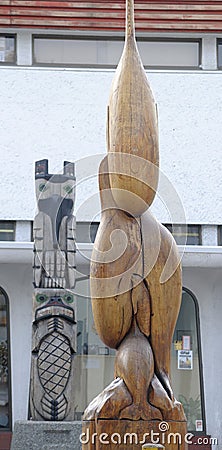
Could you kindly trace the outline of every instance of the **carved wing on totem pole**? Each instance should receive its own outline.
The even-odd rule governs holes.
[[[99,171],[99,182],[102,212],[101,220],[94,246],[91,264],[91,292],[93,313],[96,330],[106,346],[117,349],[115,365],[115,380],[87,406],[84,416],[85,424],[94,423],[93,430],[97,432],[105,431],[110,434],[112,430],[140,430],[151,421],[174,421],[185,424],[186,419],[181,404],[176,401],[170,384],[170,359],[172,338],[181,302],[181,269],[176,244],[171,234],[153,216],[149,210],[157,191],[159,171],[158,128],[156,107],[138,51],[135,39],[133,1],[127,0],[126,35],[124,50],[113,80],[108,109],[107,130],[107,140],[108,154],[102,162]]]
[[[48,160],[36,161],[35,172],[35,181],[38,212],[34,221],[34,285],[33,308],[32,341],[31,377],[30,396],[30,413],[33,420],[73,420],[75,404],[73,394],[74,366],[74,355],[76,351],[76,311],[73,291],[75,284],[75,219],[73,215],[75,196],[75,176],[73,163],[65,162],[63,174],[48,174]]]

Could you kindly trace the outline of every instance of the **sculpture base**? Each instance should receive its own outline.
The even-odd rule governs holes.
[[[95,421],[83,421],[83,426],[81,438],[82,446],[82,450],[141,450],[143,444],[148,443],[154,444],[153,447],[157,444],[162,444],[165,448],[165,450],[187,450],[187,445],[185,441],[185,436],[187,432],[187,426],[186,422],[171,422],[149,421],[141,420],[137,421],[125,420],[111,420],[99,419]]]
[[[11,446],[11,450],[81,450],[80,436],[82,431],[81,428],[82,426],[81,422],[52,422],[44,421],[46,422],[28,421],[16,421]]]

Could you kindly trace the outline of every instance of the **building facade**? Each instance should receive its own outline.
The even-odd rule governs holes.
[[[64,159],[75,162],[77,179],[75,212],[77,223],[77,276],[76,291],[78,322],[78,353],[76,357],[76,420],[80,420],[86,404],[113,378],[114,353],[99,340],[94,328],[90,302],[89,267],[92,244],[100,218],[100,208],[97,179],[98,165],[106,151],[106,110],[111,82],[123,47],[125,6],[125,1],[72,2],[0,0],[0,110],[1,124],[0,255],[0,448],[5,449],[16,420],[27,419],[31,347],[32,295],[32,225],[36,208],[34,188],[34,162],[47,157],[51,174],[61,172]],[[222,375],[220,322],[222,314],[222,186],[221,169],[222,151],[220,125],[222,121],[221,99],[222,95],[222,6],[216,1],[147,2],[135,0],[136,34],[141,55],[158,108],[160,145],[160,163],[161,173],[157,200],[152,209],[157,218],[171,230],[179,245],[183,270],[183,294],[182,305],[172,344],[172,382],[176,395],[183,403],[187,414],[189,429],[193,434],[212,436],[212,449],[222,449],[222,393],[219,382]],[[184,355],[188,356],[188,365],[185,364]],[[187,230],[187,246],[184,240]]]

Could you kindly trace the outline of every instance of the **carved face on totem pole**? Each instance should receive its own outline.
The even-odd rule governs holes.
[[[48,173],[48,160],[37,161],[35,174],[38,211],[34,221],[34,284],[33,309],[32,369],[31,376],[30,406],[31,414],[34,420],[74,420],[74,399],[72,399],[73,371],[73,360],[76,349],[76,316],[74,296],[72,290],[75,284],[75,220],[72,214],[75,200],[75,183],[74,164],[65,162],[63,174],[52,175]]]
[[[75,184],[74,163],[64,162],[64,173],[52,175],[48,173],[48,160],[43,160],[36,163],[36,170],[35,177],[37,202],[39,211],[34,221],[34,234],[36,258],[41,263],[34,266],[34,281],[35,287],[50,288],[60,287],[66,289],[73,289],[75,282],[75,257],[74,259],[75,247],[73,244],[75,237],[75,220],[73,216],[73,212],[75,197]]]

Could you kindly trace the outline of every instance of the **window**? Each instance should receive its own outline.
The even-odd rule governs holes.
[[[218,228],[218,245],[221,246],[222,246],[222,225],[219,225]]]
[[[0,288],[0,430],[4,429],[8,430],[11,429],[11,405],[10,382],[10,347],[9,324],[9,303],[8,298],[5,292]]]
[[[13,221],[0,221],[0,241],[14,241],[15,239],[15,222]]]
[[[138,47],[143,63],[145,67],[158,67],[162,68],[166,67],[173,68],[197,68],[201,65],[200,58],[200,41],[167,40],[163,40],[149,41],[143,40],[145,41],[138,41]]]
[[[171,232],[175,239],[177,244],[180,245],[185,245],[183,244],[190,245],[201,245],[201,227],[198,225],[177,225],[165,224],[166,228]]]
[[[222,69],[222,40],[220,39],[218,39],[217,42],[217,64],[219,69]]]
[[[199,321],[199,314],[197,301],[193,294],[188,289],[184,288],[182,295],[182,303],[175,330],[173,340],[171,359],[171,368],[172,384],[176,398],[183,404],[188,423],[188,430],[194,432],[205,432],[205,419],[204,400],[202,367],[201,354],[200,328]]]
[[[123,47],[123,39],[113,40],[83,38],[79,39],[67,37],[60,37],[56,38],[51,36],[42,37],[34,37],[33,45],[34,49],[34,64],[68,65],[95,66],[117,65],[121,55]]]
[[[33,44],[34,64],[42,65],[46,64],[57,65],[98,66],[107,66],[114,67],[118,64],[123,48],[124,42],[122,37],[99,37],[93,38],[87,37],[51,36],[33,36]],[[201,40],[178,40],[169,39],[164,41],[159,39],[153,40],[138,38],[137,41],[142,60],[145,67],[174,68],[197,68],[200,66]]]
[[[96,240],[95,239],[99,224],[99,222],[77,222],[76,225],[76,240],[77,242],[86,243],[92,243]]]
[[[115,350],[107,347],[105,345],[100,339],[96,331],[93,318],[90,294],[89,293],[90,289],[89,284],[89,277],[86,277],[78,281],[78,291],[80,295],[76,296],[77,314],[78,319],[77,324],[77,354],[75,357],[75,368],[76,372],[75,381],[75,399],[77,407],[76,406],[75,420],[81,420],[81,417],[85,409],[94,398],[113,380],[114,374]]]
[[[4,35],[0,34],[0,64],[15,64],[16,62],[16,40],[15,35],[7,35],[9,34]]]

